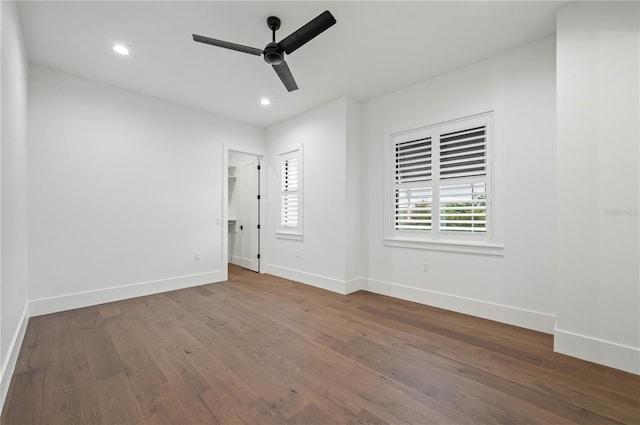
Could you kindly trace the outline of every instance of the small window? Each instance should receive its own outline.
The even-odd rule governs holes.
[[[299,171],[298,158],[289,158],[281,161],[281,226],[284,228],[298,228],[298,213],[299,201],[298,197]]]
[[[466,119],[458,120],[406,132],[393,134],[390,139],[389,183],[388,224],[387,239],[408,239],[413,241],[438,242],[475,242],[486,243],[491,241],[491,170],[490,166],[491,124],[491,113]]]
[[[280,225],[277,234],[279,237],[300,239],[302,235],[302,163],[301,148],[285,153],[279,155],[280,171]]]

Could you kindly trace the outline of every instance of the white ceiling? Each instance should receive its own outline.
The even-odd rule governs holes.
[[[507,2],[490,1],[406,2],[391,1],[362,2],[260,1],[256,2],[178,1],[23,1],[19,7],[28,54],[31,62],[261,126],[267,127],[344,95],[365,101],[555,33],[555,12],[564,2],[531,1]],[[263,49],[272,38],[265,19],[271,15],[281,17],[282,25],[276,36],[279,41],[328,8],[335,17],[337,24],[286,58],[300,89],[289,94],[273,70],[262,58],[193,42],[190,34],[194,33]],[[122,58],[111,49],[116,41],[128,45],[132,55]],[[272,100],[269,107],[260,106],[259,99],[266,96]]]

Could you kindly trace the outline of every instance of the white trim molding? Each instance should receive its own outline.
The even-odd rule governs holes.
[[[52,297],[30,300],[30,317],[36,316],[111,302],[191,287],[227,280],[224,270],[203,273],[124,285],[114,287],[68,294]]]
[[[534,311],[451,294],[434,291],[383,281],[368,279],[367,290],[370,292],[406,300],[482,318],[496,321],[549,334],[553,333],[556,317],[552,314]]]
[[[262,272],[312,286],[338,293],[343,295],[359,290],[358,285],[359,279],[349,280],[349,286],[351,290],[347,293],[347,283],[343,280],[333,278],[283,267],[270,264],[266,264],[262,270]]]
[[[367,290],[367,284],[368,280],[364,277],[360,277],[345,281],[345,290],[344,294],[350,294],[362,290]]]
[[[556,317],[552,314],[540,312],[449,294],[383,281],[368,279],[363,277],[352,279],[346,281],[269,264],[263,268],[262,272],[345,295],[361,290],[457,312],[529,329],[553,335]]]
[[[30,316],[29,311],[29,302],[27,301],[24,308],[19,324],[8,348],[7,355],[2,364],[0,372],[0,411],[2,411],[6,399],[17,361],[24,338],[28,322]]]
[[[415,239],[391,237],[384,239],[384,245],[389,246],[416,249],[461,253],[496,256],[504,257],[504,246],[496,244],[476,243],[444,241],[428,241]]]
[[[640,348],[628,346],[605,340],[584,335],[557,328],[554,329],[554,351],[563,354],[614,368],[639,375],[640,375]]]
[[[278,231],[275,232],[276,238],[283,239],[299,240],[303,240],[303,234],[299,232],[276,230]]]

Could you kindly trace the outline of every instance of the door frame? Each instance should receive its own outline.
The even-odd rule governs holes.
[[[222,218],[221,222],[222,232],[222,263],[225,281],[228,279],[229,249],[229,228],[228,224],[229,216],[229,187],[228,183],[229,177],[229,153],[234,152],[255,157],[260,167],[258,171],[258,194],[260,198],[258,202],[258,209],[257,213],[260,226],[257,233],[258,249],[260,256],[258,260],[258,267],[259,273],[262,273],[264,262],[264,239],[262,236],[262,230],[264,230],[266,221],[266,206],[262,203],[267,201],[263,193],[266,187],[265,180],[265,155],[263,154],[237,149],[227,146],[223,146],[222,189]]]

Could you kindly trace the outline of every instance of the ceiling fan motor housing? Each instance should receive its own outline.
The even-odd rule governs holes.
[[[284,60],[284,54],[282,50],[276,42],[271,42],[264,48],[264,61],[272,65],[276,65],[281,64]]]

